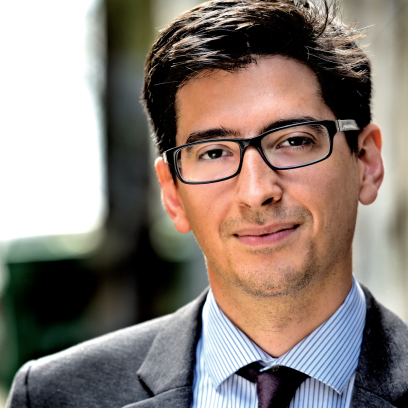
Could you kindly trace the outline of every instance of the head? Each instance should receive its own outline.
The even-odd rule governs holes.
[[[239,138],[252,138],[272,124],[307,117],[317,120],[354,119],[360,127],[360,132],[339,132],[334,139],[333,152],[329,159],[308,167],[275,171],[268,167],[254,147],[247,147],[240,173],[235,178],[207,185],[188,185],[178,182],[166,163],[159,159],[156,164],[164,205],[180,233],[192,229],[205,255],[211,284],[214,292],[231,293],[231,300],[238,290],[259,298],[292,295],[317,283],[322,287],[351,279],[351,248],[359,200],[365,204],[374,201],[383,175],[380,151],[381,139],[378,127],[370,123],[370,67],[367,57],[355,42],[360,35],[356,30],[341,23],[327,5],[290,1],[215,0],[204,4],[179,17],[164,30],[154,45],[147,61],[144,99],[153,127],[159,152],[184,144],[191,135],[204,132]]]

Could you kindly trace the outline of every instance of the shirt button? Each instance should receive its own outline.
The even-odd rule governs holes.
[[[279,366],[272,366],[270,369],[270,371],[275,372],[279,369]]]

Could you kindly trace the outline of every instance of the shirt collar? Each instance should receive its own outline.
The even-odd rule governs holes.
[[[218,388],[222,383],[239,369],[258,360],[266,369],[274,365],[283,365],[305,373],[331,387],[339,393],[343,392],[357,366],[365,323],[366,307],[364,294],[360,286],[353,277],[352,287],[344,302],[333,315],[313,332],[285,354],[278,358],[271,357],[253,342],[228,319],[218,306],[211,290],[204,305],[202,314],[203,328],[202,334],[204,361],[206,369],[214,387]]]

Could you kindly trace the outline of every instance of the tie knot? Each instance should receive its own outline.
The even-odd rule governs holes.
[[[260,372],[261,366],[259,363],[255,362],[244,367],[237,371],[237,374],[250,381],[256,384],[257,388],[258,402],[258,408],[287,408],[298,387],[308,376],[308,375],[288,367],[282,366],[274,366],[270,369],[262,372]]]

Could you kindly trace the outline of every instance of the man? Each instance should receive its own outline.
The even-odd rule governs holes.
[[[355,41],[361,36],[353,27],[345,26],[325,4],[293,1],[213,0],[186,13],[170,24],[160,35],[147,59],[144,98],[161,156],[155,163],[164,205],[179,232],[193,231],[205,257],[211,290],[172,315],[108,335],[50,357],[27,363],[16,376],[8,406],[13,407],[320,407],[408,407],[408,332],[405,324],[375,301],[367,289],[362,289],[352,276],[352,245],[358,202],[369,204],[374,201],[383,178],[380,128],[371,122],[370,106],[371,88],[369,60]]]

